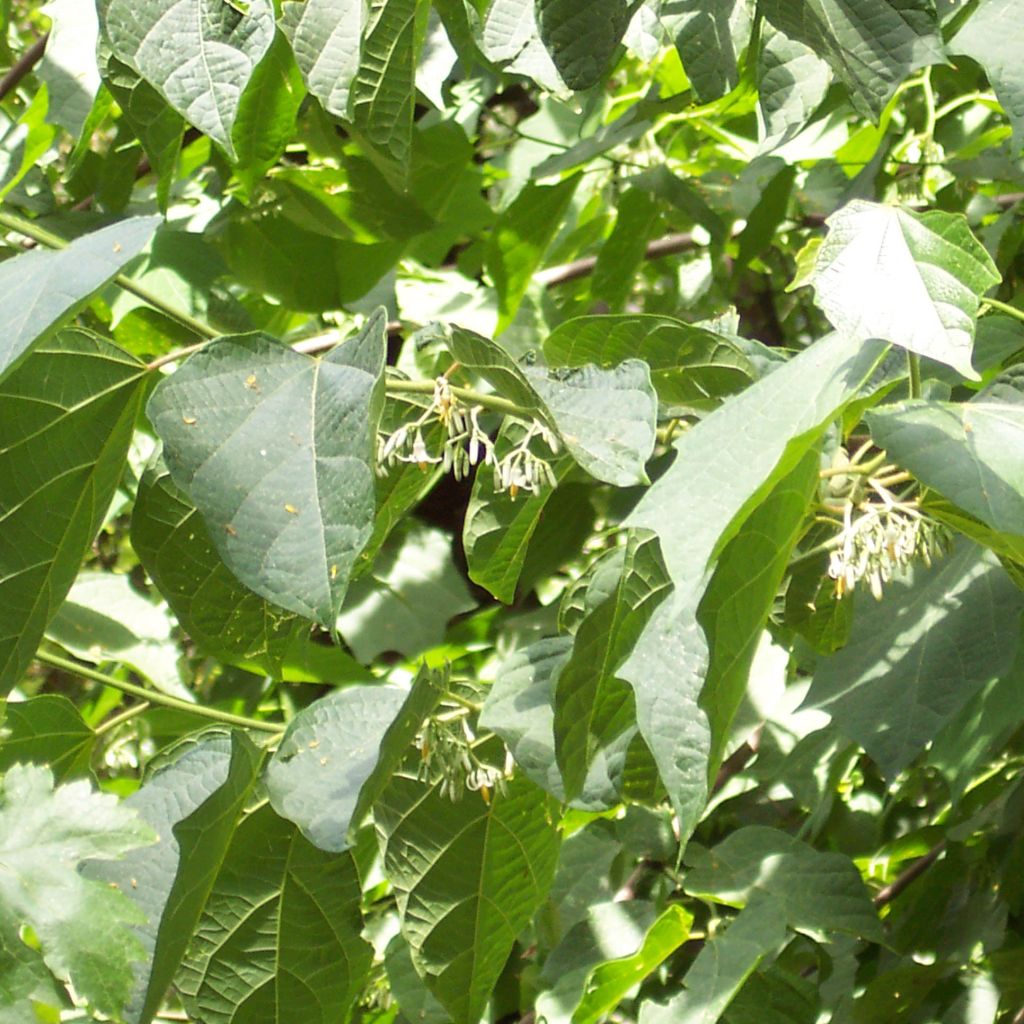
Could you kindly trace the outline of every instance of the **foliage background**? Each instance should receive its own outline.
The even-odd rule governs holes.
[[[1024,1017],[1020,611],[1024,608],[1024,417],[1020,381],[1024,10],[1013,0],[218,0],[0,1],[0,696],[0,1022],[107,1020],[453,1022],[1020,1022]]]

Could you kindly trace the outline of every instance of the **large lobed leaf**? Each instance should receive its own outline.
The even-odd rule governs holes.
[[[1001,278],[987,251],[970,231],[964,216],[935,211],[919,215],[897,208],[856,200],[828,218],[829,233],[819,251],[812,278],[817,302],[839,332],[858,340],[882,339],[951,366],[968,378],[979,378],[970,361],[980,297]]]
[[[221,557],[243,584],[268,600],[333,629],[357,557],[372,534],[375,508],[374,445],[383,402],[383,366],[386,338],[384,310],[375,313],[361,333],[319,360],[298,353],[265,335],[229,336],[207,346],[157,387],[148,405],[149,416],[165,444],[164,454],[173,479],[187,493],[203,515]]]
[[[72,782],[54,789],[51,771],[41,766],[15,765],[0,779],[0,918],[6,926],[28,924],[38,938],[46,965],[61,979],[71,981],[80,994],[106,1013],[119,1014],[133,987],[133,964],[143,959],[143,947],[127,928],[143,917],[123,894],[82,876],[77,869],[86,859],[101,858],[107,862],[153,842],[156,837],[145,823],[112,796],[95,793],[87,781]]]

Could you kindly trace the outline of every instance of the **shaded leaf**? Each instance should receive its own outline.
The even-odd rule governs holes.
[[[502,212],[491,234],[486,255],[486,265],[498,294],[500,319],[498,328],[499,332],[512,322],[535,272],[542,262],[546,251],[553,241],[580,182],[579,176],[573,176],[555,185],[545,186],[528,183],[508,208]]]
[[[540,367],[520,365],[497,343],[454,325],[445,336],[445,343],[456,360],[491,383],[502,396],[535,414],[552,427],[578,464],[597,479],[620,486],[647,482],[645,464],[652,454],[656,438],[657,404],[647,364],[637,359],[626,359],[607,369],[591,365],[547,370]]]
[[[404,181],[407,173],[412,144],[415,89],[416,42],[415,24],[422,0],[370,0],[363,36],[359,67],[351,86],[350,104],[352,125],[375,153],[384,158],[385,166],[393,164],[397,167],[396,179]]]
[[[552,365],[580,366],[590,363],[607,368],[631,356],[641,359],[650,366],[652,381],[661,403],[704,411],[714,408],[726,396],[740,390],[760,375],[753,361],[735,340],[700,326],[686,323],[666,316],[629,314],[620,316],[583,316],[566,321],[555,328],[544,341],[544,354]]]
[[[375,313],[360,334],[318,360],[299,354],[264,334],[223,338],[210,344],[159,385],[149,401],[148,414],[165,445],[164,455],[173,478],[202,512],[220,556],[243,584],[268,600],[333,629],[355,560],[372,533],[375,504],[373,454],[383,397],[382,371],[386,339],[384,310]]]
[[[232,136],[241,98],[256,68],[271,46],[275,31],[274,10],[269,0],[249,0],[243,12],[223,0],[99,0],[98,5],[103,33],[115,56],[157,89],[183,117],[221,145],[233,161],[237,156]]]
[[[385,873],[394,886],[402,924],[417,969],[457,1024],[477,1024],[516,938],[547,894],[555,869],[559,844],[555,801],[522,777],[509,781],[506,794],[494,793],[489,804],[471,792],[455,803],[438,794],[438,784],[430,786],[403,774],[396,774],[376,805],[374,812],[383,853]],[[501,903],[496,903],[490,894],[501,892]]]
[[[819,663],[804,706],[825,709],[841,732],[861,745],[889,778],[903,769],[984,684],[1008,671],[1018,644],[1020,615],[1024,608],[1024,596],[991,553],[963,539],[951,554],[928,569],[919,564],[887,586],[882,602],[858,601],[850,640],[846,647]]]
[[[5,481],[0,511],[0,695],[9,692],[31,660],[47,626],[74,581],[83,558],[106,514],[121,475],[141,401],[144,366],[112,344],[84,331],[69,330],[42,347],[0,385],[0,478]]]
[[[6,703],[5,717],[0,728],[0,773],[20,762],[47,765],[58,783],[88,772],[95,734],[68,698],[58,694],[40,694],[28,700]]]
[[[551,498],[557,492],[551,487],[543,487],[539,494],[525,494],[513,501],[507,493],[496,493],[491,466],[483,465],[477,471],[463,526],[463,542],[470,578],[507,605],[513,602],[530,543]],[[517,421],[505,421],[495,441],[497,458],[504,457],[522,438],[526,431]],[[572,467],[571,461],[562,459],[552,470],[560,484]]]
[[[725,95],[739,85],[741,59],[749,43],[753,20],[753,5],[750,0],[664,0],[661,6],[660,17],[664,27],[674,39],[688,78],[701,102],[708,103]]]
[[[620,43],[640,0],[537,0],[536,13],[540,35],[562,79],[570,89],[585,90],[597,84],[608,70],[608,66]]]
[[[252,1023],[283,1024],[299,1019],[315,1024],[334,1024],[345,1019],[363,988],[372,958],[372,948],[361,938],[360,882],[351,854],[326,854],[306,841],[294,826],[275,815],[271,808],[265,805],[247,817],[235,830],[176,984],[193,1016],[207,1024]]]
[[[633,290],[635,278],[646,258],[647,243],[659,223],[660,215],[656,200],[648,191],[630,187],[618,199],[615,226],[599,252],[591,283],[593,297],[606,301],[611,309],[621,310]]]
[[[457,615],[475,608],[477,604],[453,560],[451,538],[444,532],[411,520],[407,526],[399,527],[383,545],[369,573],[353,581],[337,620],[337,629],[360,662],[369,663],[382,652],[393,651],[412,657],[442,642],[448,622]]]
[[[141,920],[141,915],[123,894],[83,877],[76,868],[86,859],[99,858],[109,861],[153,842],[155,838],[148,826],[113,796],[96,793],[84,779],[54,788],[51,771],[41,766],[17,765],[8,770],[0,783],[0,919],[30,925],[39,941],[46,964],[60,979],[71,980],[79,993],[107,1014],[118,1014],[133,989],[132,966],[143,958],[143,948],[127,927]]]
[[[787,568],[792,549],[802,534],[808,508],[818,489],[820,458],[817,449],[811,449],[789,475],[782,479],[746,521],[722,553],[696,615],[707,637],[711,655],[700,704],[708,715],[713,740],[710,773],[715,775],[729,732],[729,728],[747,690],[751,668],[760,638]]]
[[[555,746],[567,796],[574,798],[580,795],[591,767],[598,756],[609,760],[608,774],[614,778],[616,758],[624,754],[636,724],[628,690],[618,679],[617,672],[660,602],[668,596],[670,586],[651,537],[629,536],[624,563],[614,591],[583,619],[576,633],[570,658],[558,674],[555,690]]]
[[[865,116],[878,118],[897,87],[918,68],[945,62],[945,53],[933,4],[927,0],[761,0],[760,11],[777,29],[826,59],[839,79],[846,85],[855,108]]]
[[[710,852],[692,848],[687,858],[693,866],[684,881],[686,892],[744,908],[723,933],[704,946],[684,979],[685,990],[664,1006],[649,1004],[641,1010],[641,1024],[709,1024],[716,1022],[748,978],[764,958],[783,946],[787,927],[821,937],[836,932],[854,934],[879,941],[883,937],[877,915],[857,868],[846,855],[820,852],[783,832],[754,825],[734,832]]]
[[[984,246],[973,236],[963,215],[934,211],[918,215],[897,208],[855,200],[828,218],[829,233],[821,247],[810,283],[815,286],[816,302],[839,332],[861,341],[878,338],[949,365],[968,378],[979,379],[970,361],[980,297],[1001,279]],[[872,295],[871,303],[864,303],[864,295]]]
[[[982,400],[963,403],[917,401],[882,406],[866,415],[873,439],[895,461],[913,473],[920,481],[994,529],[1011,535],[1024,535],[1024,405]]]
[[[117,59],[101,36],[98,56],[105,84],[121,109],[123,117],[139,140],[157,177],[157,199],[162,210],[166,210],[185,127],[185,121],[157,90],[131,68]]]
[[[135,811],[160,837],[157,845],[113,863],[89,862],[85,874],[129,896],[147,920],[135,929],[147,958],[136,966],[133,990],[126,1017],[133,1024],[146,1024],[158,1009],[185,952],[257,774],[262,755],[244,733],[236,730],[230,734],[211,732],[187,740],[176,750],[177,758],[160,766],[138,791],[124,801],[124,806]]]
[[[172,635],[174,621],[165,608],[156,605],[133,589],[128,577],[106,572],[88,571],[80,573],[66,598],[47,628],[47,636],[81,660],[97,665],[111,660],[130,666],[151,681],[158,690],[186,700],[193,699],[191,692],[183,683],[177,663],[181,653]]]
[[[660,916],[654,905],[645,901],[597,903],[589,908],[585,919],[570,930],[545,961],[542,978],[550,987],[537,998],[537,1012],[550,1024],[592,1024],[605,1019],[633,987],[649,975],[688,938],[692,916],[678,905],[669,906]]]
[[[142,251],[160,222],[157,217],[136,217],[107,227],[77,239],[62,250],[50,251],[38,248],[0,263],[0,292],[4,297],[4,308],[0,318],[0,379],[11,372],[26,355],[32,346],[79,308],[101,287]]]
[[[969,56],[980,64],[1013,126],[1015,148],[1018,153],[1024,145],[1024,71],[1018,56],[1024,41],[1024,27],[1014,0],[982,0],[950,45],[951,52]]]

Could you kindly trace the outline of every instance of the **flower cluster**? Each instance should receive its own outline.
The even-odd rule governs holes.
[[[875,598],[881,600],[884,585],[917,558],[930,567],[933,558],[943,555],[951,543],[952,534],[946,527],[921,513],[914,504],[897,502],[884,493],[882,503],[865,503],[859,507],[864,513],[854,520],[852,503],[847,503],[844,509],[844,527],[838,538],[838,546],[830,554],[829,575],[835,582],[836,595],[840,598],[854,589],[858,583],[866,583]]]
[[[559,451],[558,440],[551,430],[537,419],[526,424],[523,440],[499,458],[493,442],[478,420],[484,407],[466,405],[455,394],[447,378],[441,376],[435,380],[432,401],[416,420],[402,425],[389,435],[380,435],[378,439],[378,471],[383,475],[395,463],[413,463],[425,471],[429,465],[441,465],[443,472],[453,472],[457,481],[466,478],[473,467],[481,463],[493,467],[494,490],[498,493],[508,492],[513,500],[520,490],[537,494],[543,485],[555,486],[556,480],[549,463],[532,452],[531,443],[536,437],[542,439],[554,455]],[[442,425],[446,436],[440,448],[432,451],[423,433],[434,421]]]
[[[425,723],[419,739],[421,761],[419,777],[428,782],[440,781],[439,793],[454,802],[460,799],[464,791],[480,792],[484,800],[489,802],[492,789],[503,794],[510,767],[506,758],[506,765],[499,767],[483,762],[475,752],[477,741],[464,712],[456,712],[434,716]]]

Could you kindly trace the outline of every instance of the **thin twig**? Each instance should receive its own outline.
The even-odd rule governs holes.
[[[46,33],[28,48],[0,81],[0,100],[2,100],[18,86],[24,77],[32,71],[45,52],[50,33]]]
[[[149,710],[151,705],[148,701],[144,701],[125,710],[100,724],[94,731],[94,736],[98,738],[114,730],[126,722]]]
[[[283,732],[285,725],[236,715],[203,705],[194,703],[124,681],[61,657],[41,650],[36,655],[36,660],[61,670],[111,687],[139,699],[222,723],[267,732],[278,733]]]
[[[876,907],[883,907],[895,899],[934,863],[946,849],[946,840],[942,840],[926,854],[914,862],[906,869],[891,883],[876,894],[873,901]]]

